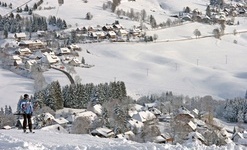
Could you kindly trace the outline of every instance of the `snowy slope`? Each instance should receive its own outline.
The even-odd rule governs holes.
[[[121,139],[109,139],[94,137],[89,135],[85,135],[65,134],[39,130],[35,130],[35,133],[24,134],[21,130],[12,129],[10,130],[0,130],[0,149],[7,150],[5,149],[32,150],[84,150],[117,150],[127,150],[125,149],[134,150],[176,150],[189,150],[193,149],[208,150],[212,149],[217,150],[225,150],[223,149],[232,150],[236,150],[234,149],[243,150],[247,148],[233,144],[225,145],[227,146],[218,147],[214,145],[209,147],[194,142],[186,143],[183,145],[158,144],[152,143],[138,143]]]

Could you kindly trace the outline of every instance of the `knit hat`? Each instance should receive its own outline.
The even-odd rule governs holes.
[[[30,96],[28,94],[24,94],[24,98],[26,98]]]

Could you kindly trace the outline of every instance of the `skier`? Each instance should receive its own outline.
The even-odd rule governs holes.
[[[28,123],[28,127],[30,132],[32,132],[32,123],[31,119],[33,111],[33,106],[32,102],[29,101],[29,96],[28,94],[24,94],[24,98],[23,99],[19,101],[18,105],[18,109],[23,116],[23,131],[26,132],[26,131],[27,121]]]

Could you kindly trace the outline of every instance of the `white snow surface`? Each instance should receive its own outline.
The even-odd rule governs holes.
[[[242,146],[238,146],[234,144],[227,144],[229,145],[219,147],[214,145],[208,147],[195,142],[189,142],[182,145],[178,144],[176,145],[166,144],[144,143],[138,143],[121,139],[110,139],[104,138],[94,137],[90,135],[83,135],[69,134],[50,132],[49,131],[35,130],[35,133],[27,133],[29,134],[24,133],[20,130],[14,129],[9,130],[0,130],[0,149],[3,150],[63,150],[127,150],[125,149],[134,150],[200,150],[231,150],[244,150],[247,148]]]

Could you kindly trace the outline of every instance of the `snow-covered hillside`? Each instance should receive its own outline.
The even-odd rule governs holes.
[[[232,150],[242,150],[247,149],[242,146],[238,146],[234,144],[229,144],[225,146],[219,147],[214,145],[209,147],[193,142],[189,142],[183,145],[158,144],[150,143],[138,143],[120,139],[110,139],[94,137],[89,135],[80,135],[70,134],[56,133],[53,131],[46,131],[38,130],[34,133],[25,134],[20,130],[13,129],[9,130],[0,130],[0,149],[5,150],[7,149],[30,150],[81,150],[85,149],[90,150],[127,150],[125,149],[134,150],[176,150],[182,149],[185,150],[197,149],[204,150],[212,150],[210,149],[219,150],[225,150],[223,149]]]

